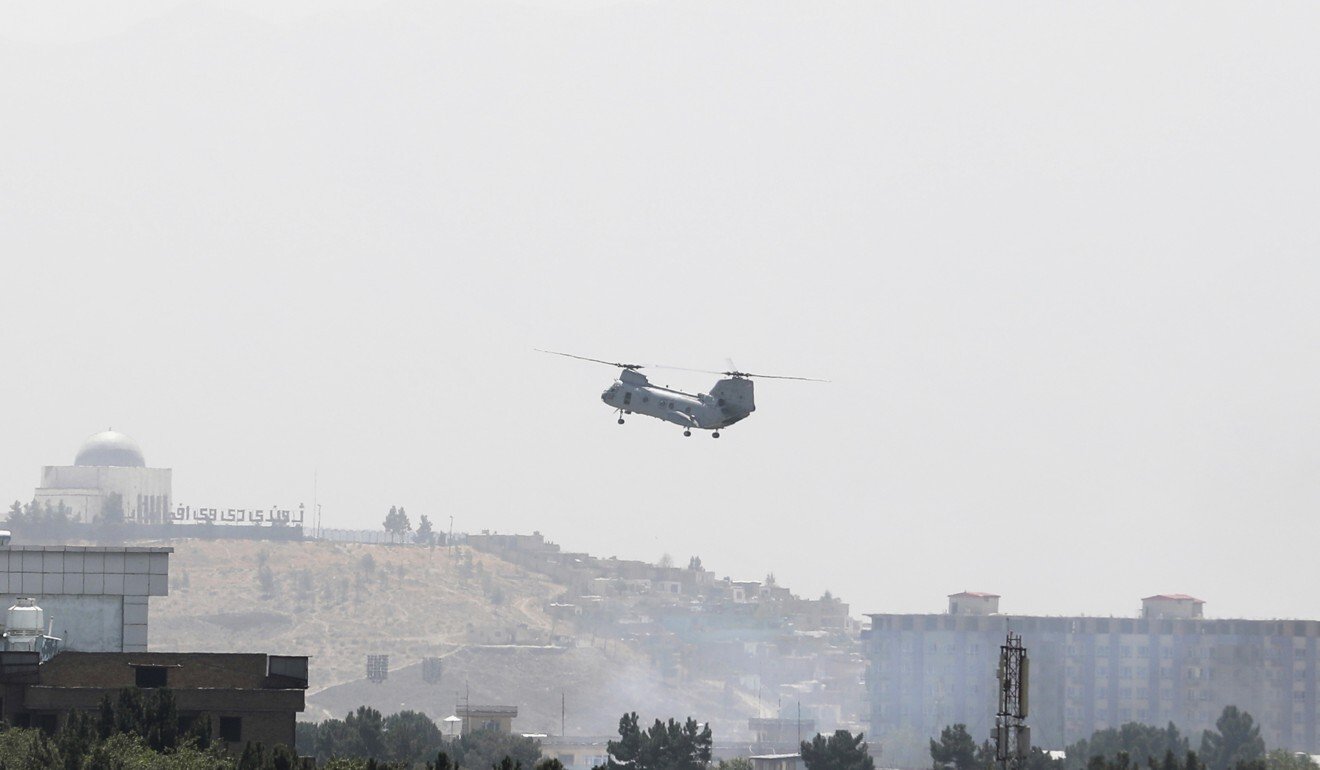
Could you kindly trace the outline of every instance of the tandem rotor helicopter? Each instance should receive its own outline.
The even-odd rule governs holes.
[[[601,399],[618,413],[618,424],[625,424],[624,415],[634,413],[655,418],[682,426],[684,436],[690,436],[693,429],[710,430],[713,438],[719,439],[721,430],[747,417],[756,410],[752,378],[828,382],[813,378],[755,374],[735,370],[722,372],[678,367],[650,366],[655,368],[723,375],[724,379],[718,380],[708,393],[693,394],[654,385],[639,371],[644,365],[608,361],[555,351],[535,349],[540,352],[617,367],[621,370],[617,380],[601,394]]]

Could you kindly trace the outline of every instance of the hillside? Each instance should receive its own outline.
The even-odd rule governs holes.
[[[548,639],[553,623],[543,610],[560,587],[492,556],[465,549],[460,555],[443,548],[315,542],[273,542],[172,540],[170,595],[151,600],[151,649],[189,651],[254,651],[311,656],[311,691],[362,677],[367,654],[388,654],[393,668],[452,651],[474,639],[483,641],[509,637]]]
[[[851,648],[845,606],[834,599],[800,600],[783,587],[718,579],[698,566],[684,569],[567,553],[537,535],[476,538],[484,547],[428,548],[412,545],[174,539],[169,596],[152,599],[150,648],[158,650],[274,653],[311,656],[310,683],[304,719],[340,718],[361,704],[389,713],[411,708],[442,720],[462,701],[518,706],[518,731],[594,735],[612,735],[621,714],[636,709],[644,718],[693,716],[711,723],[725,742],[749,739],[747,717],[763,716],[788,699],[810,709],[820,707],[831,724],[856,711],[862,663]],[[366,655],[389,655],[389,675],[380,684],[365,680]],[[440,676],[423,677],[423,658],[440,658]],[[670,577],[695,582],[684,587]]]

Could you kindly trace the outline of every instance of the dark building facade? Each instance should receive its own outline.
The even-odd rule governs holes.
[[[304,710],[309,660],[305,657],[207,653],[107,653],[63,652],[39,666],[37,653],[5,652],[0,654],[1,717],[11,724],[38,726],[52,731],[60,726],[71,710],[96,711],[105,694],[114,698],[124,688],[167,689],[173,694],[180,717],[206,720],[214,740],[223,741],[230,750],[240,750],[248,742],[294,746],[296,714]]]
[[[1141,618],[1047,617],[951,612],[947,614],[872,614],[870,629],[864,633],[872,741],[895,737],[923,741],[950,724],[964,723],[976,739],[989,738],[996,710],[998,654],[1008,631],[1020,634],[1031,659],[1029,722],[1033,744],[1057,750],[1098,730],[1133,721],[1161,726],[1172,722],[1193,739],[1204,729],[1212,729],[1224,706],[1234,705],[1253,714],[1268,746],[1320,753],[1320,733],[1316,703],[1320,655],[1320,621],[1204,619],[1200,601],[1184,595],[1161,595],[1145,599]]]

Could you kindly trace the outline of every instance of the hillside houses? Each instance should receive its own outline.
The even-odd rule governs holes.
[[[798,708],[825,729],[858,728],[863,724],[864,662],[860,652],[858,622],[849,617],[849,605],[829,595],[816,599],[802,599],[767,575],[765,582],[718,578],[694,558],[684,567],[566,552],[540,535],[505,535],[484,533],[469,536],[466,544],[548,577],[568,589],[546,607],[565,635],[571,626],[581,643],[600,638],[626,640],[647,653],[653,667],[672,685],[701,680],[722,684],[730,708],[745,708],[758,717],[796,717]]]

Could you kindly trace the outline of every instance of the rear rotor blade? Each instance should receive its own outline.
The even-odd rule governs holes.
[[[566,353],[541,349],[534,349],[535,351],[592,362],[599,363],[624,369],[634,370],[643,368],[642,364],[633,364],[608,361]]]
[[[739,371],[720,371],[662,365],[652,365],[653,368],[712,374],[735,377],[769,379],[795,380],[827,383],[829,380],[801,377],[770,375],[757,374]]]
[[[768,375],[734,371],[722,373],[729,376],[762,379],[775,379],[805,381],[826,383],[830,380],[811,378],[790,376]]]

